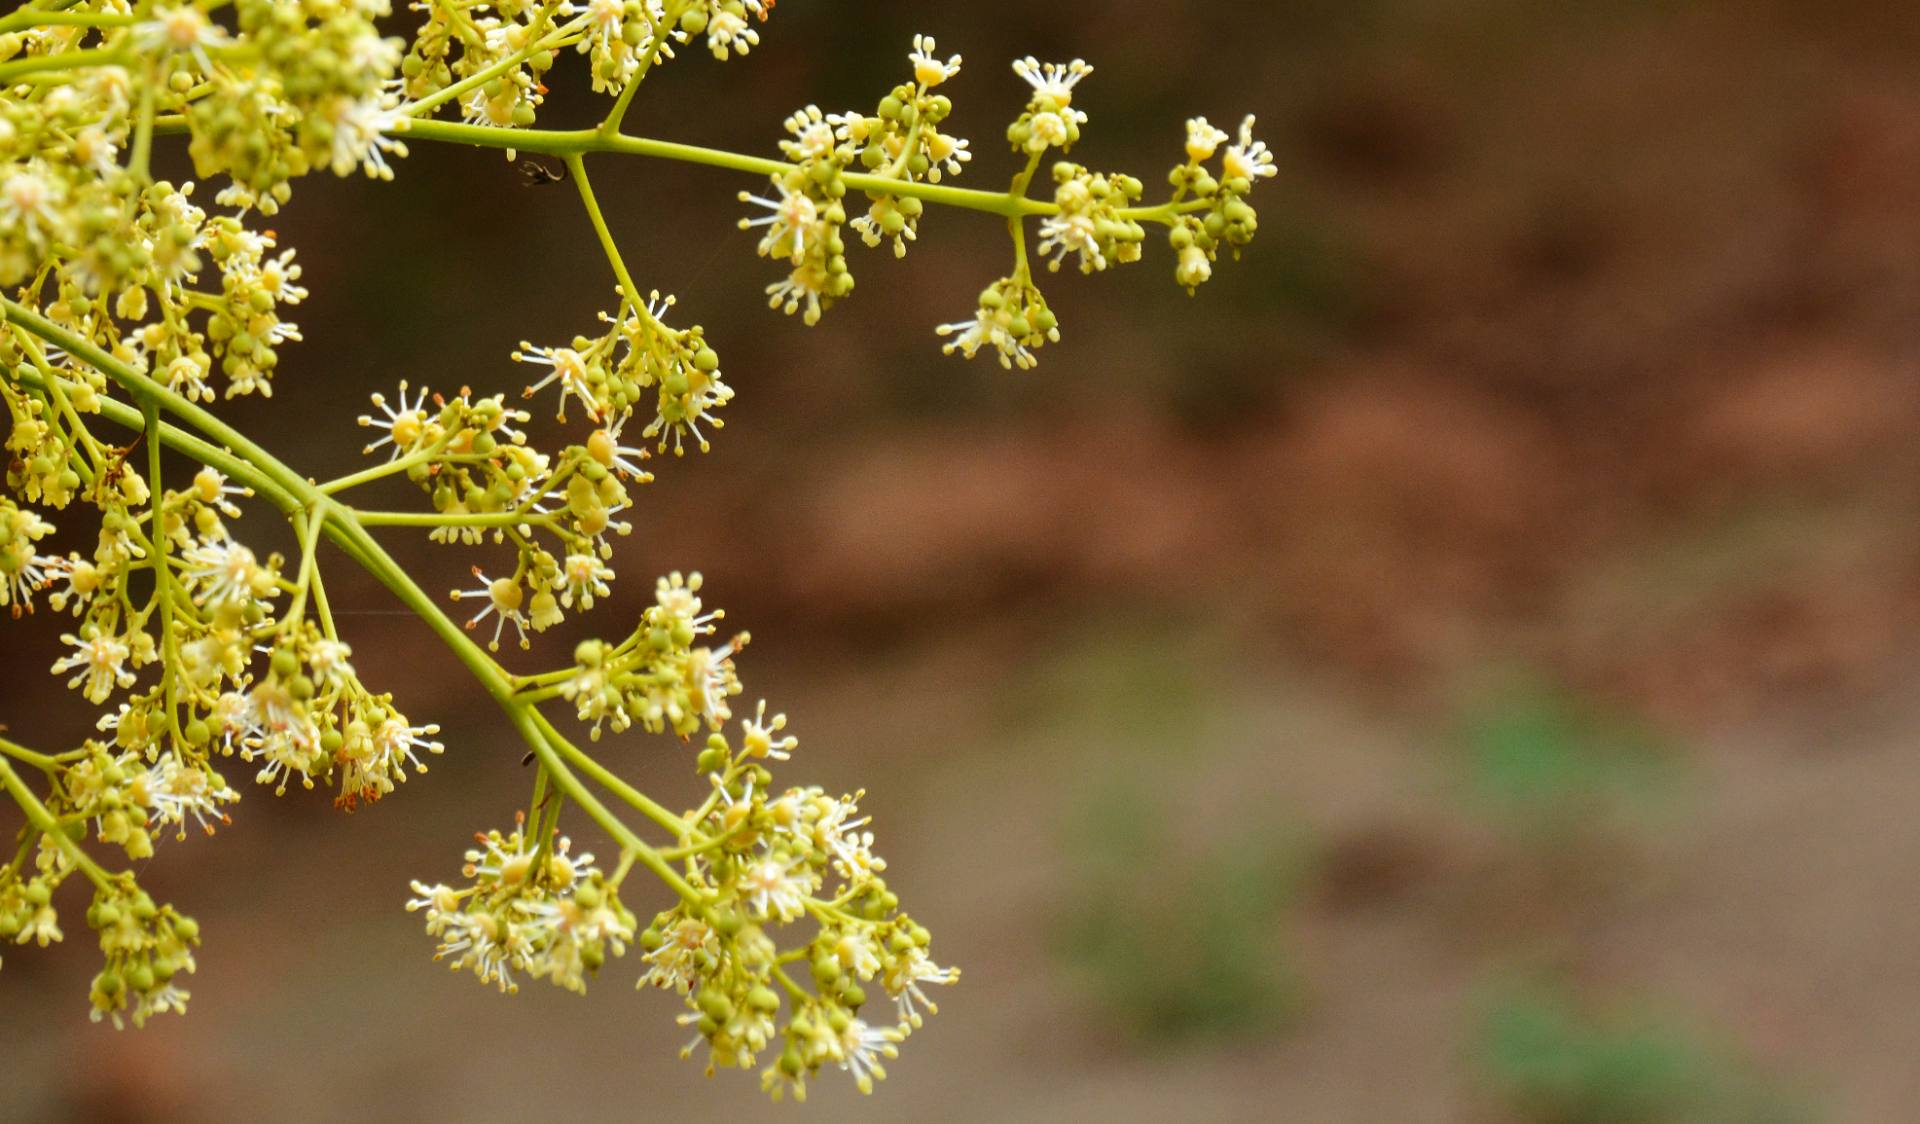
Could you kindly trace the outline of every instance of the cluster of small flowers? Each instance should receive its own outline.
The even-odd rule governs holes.
[[[169,10],[146,40],[170,75],[167,84],[193,135],[188,149],[200,177],[227,173],[232,179],[217,201],[272,214],[289,198],[291,180],[319,167],[347,176],[357,169],[377,178],[392,178],[385,154],[405,155],[404,145],[386,134],[399,128],[398,99],[386,88],[401,60],[402,41],[381,36],[374,21],[389,14],[388,0],[241,0],[235,5],[237,23],[250,66],[213,66],[221,52],[241,49],[199,10],[187,5]]]
[[[991,348],[1004,368],[1030,369],[1038,364],[1033,351],[1048,342],[1059,341],[1058,319],[1049,309],[1043,296],[1028,274],[1019,271],[997,281],[981,292],[973,319],[939,325],[936,334],[955,337],[941,347],[945,354],[959,353],[970,360],[983,348]]]
[[[28,501],[62,509],[71,502],[87,481],[73,466],[74,446],[58,414],[57,402],[30,394],[10,380],[0,380],[0,401],[5,407],[11,426],[4,443],[6,458],[4,479],[8,491]],[[75,383],[73,398],[95,402],[98,395],[88,382]],[[0,364],[7,363],[9,337],[0,334]],[[21,585],[12,588],[16,614],[24,602]],[[19,556],[22,567],[29,558],[24,554]],[[17,538],[12,548],[19,551]],[[32,587],[34,578],[24,584]]]
[[[589,55],[592,88],[597,92],[616,92],[625,87],[640,68],[642,60],[651,56],[671,58],[674,34],[658,35],[658,29],[667,26],[663,0],[590,0],[577,8],[570,5],[562,7],[563,14],[584,13],[587,35],[578,45],[578,51]]]
[[[1069,252],[1078,254],[1083,273],[1106,268],[1109,261],[1137,261],[1143,234],[1137,224],[1121,215],[1121,206],[1138,200],[1142,186],[1129,175],[1093,176],[1080,166],[1062,160],[1054,165],[1056,214],[1042,221],[1038,253],[1055,253],[1049,267],[1056,270]],[[971,359],[984,348],[990,348],[1004,368],[1030,369],[1037,365],[1036,349],[1059,338],[1058,322],[1033,280],[1022,250],[1013,272],[982,291],[973,318],[935,326],[936,335],[953,338],[942,346],[943,353]],[[1012,149],[1028,157],[1028,176],[1051,147],[1066,153],[1079,139],[1089,115],[1072,105],[1075,88],[1094,68],[1078,58],[1066,64],[1042,63],[1030,55],[1013,63],[1014,72],[1032,88],[1028,103],[1006,132]]]
[[[576,652],[576,672],[561,688],[586,722],[669,730],[685,738],[708,731],[694,762],[712,788],[703,805],[681,816],[682,900],[658,913],[637,939],[647,966],[638,984],[678,993],[687,1007],[678,1022],[696,1031],[683,1057],[706,1045],[708,1068],[753,1068],[772,1049],[761,1083],[773,1096],[805,1096],[807,1080],[828,1064],[850,1072],[859,1090],[869,1093],[903,1040],[937,1010],[926,988],[956,982],[960,973],[930,959],[930,933],[900,910],[856,794],[834,797],[818,786],[774,790],[769,764],[790,759],[799,739],[786,732],[787,720],[761,702],[730,738],[731,698],[742,690],[731,657],[745,636],[718,650],[694,646],[721,614],[703,606],[699,575],[663,577],[639,630],[619,645],[590,640]],[[467,856],[465,888],[414,882],[409,909],[426,911],[426,932],[440,941],[435,955],[505,991],[516,990],[516,973],[528,972],[574,990],[634,936],[633,920],[613,897],[633,855],[610,880],[568,854],[567,841],[546,833],[488,833]],[[869,990],[884,992],[892,1006],[882,1018],[870,1006]],[[785,966],[796,961],[809,965],[810,991]],[[796,925],[809,929],[797,943],[790,939]]]
[[[0,284],[16,284],[31,276],[54,289],[42,307],[47,316],[189,396],[209,401],[214,393],[209,380],[215,356],[221,360],[229,394],[268,393],[279,344],[300,338],[296,326],[281,319],[280,310],[305,298],[291,250],[275,255],[273,235],[246,229],[236,217],[211,218],[192,201],[194,184],[138,183],[112,162],[126,129],[124,106],[102,101],[125,98],[126,74],[112,67],[81,72],[70,85],[54,86],[42,97],[0,102]],[[61,364],[65,377],[97,383],[100,375]],[[218,271],[218,287],[203,283],[204,266],[210,259]],[[105,158],[105,169],[79,159],[82,149],[91,158]]]
[[[180,977],[197,969],[191,949],[199,943],[199,926],[194,920],[160,904],[128,878],[99,887],[85,919],[98,936],[106,966],[94,978],[90,989],[91,1017],[96,1022],[109,1017],[118,1029],[128,1019],[138,1028],[155,1013],[184,1013],[190,994],[177,984]]]
[[[530,415],[505,407],[503,395],[477,398],[466,388],[452,400],[401,384],[397,400],[371,396],[379,415],[361,415],[359,424],[384,431],[365,451],[388,449],[388,463],[401,462],[447,521],[431,533],[439,541],[514,543],[518,558],[510,575],[493,579],[476,566],[480,588],[451,591],[454,600],[477,599],[482,605],[466,623],[472,629],[493,617],[492,648],[510,624],[525,648],[529,630],[539,633],[562,621],[569,609],[586,610],[610,592],[612,547],[606,535],[631,533],[631,524],[614,518],[633,504],[627,487],[654,479],[643,466],[653,451],[683,453],[689,438],[702,452],[711,447],[702,426],[722,427],[718,412],[734,396],[700,327],[672,328],[664,320],[675,301],[656,292],[642,305],[623,301],[619,316],[601,316],[609,329],[598,337],[577,336],[561,347],[522,342],[513,359],[549,368],[545,375],[524,389],[527,398],[556,385],[559,420],[565,421],[568,401],[575,400],[596,427],[584,442],[550,455],[528,448],[524,432],[514,427]],[[655,443],[654,450],[623,444],[625,431],[650,393],[652,415],[639,436]],[[539,533],[552,534],[557,550],[544,545]]]
[[[56,848],[42,845],[37,851],[34,869],[30,872],[17,865],[0,866],[0,941],[23,945],[31,942],[42,948],[65,938],[59,924],[59,915],[53,900],[54,893],[74,868]]]
[[[1184,214],[1172,228],[1168,239],[1176,255],[1175,280],[1191,293],[1207,280],[1223,244],[1238,258],[1240,250],[1250,242],[1257,227],[1256,212],[1245,199],[1256,181],[1276,174],[1271,151],[1251,134],[1256,119],[1250,114],[1241,123],[1235,143],[1220,147],[1231,138],[1202,117],[1187,121],[1186,162],[1174,168],[1169,176],[1176,204],[1189,197],[1208,203],[1204,218]],[[1221,158],[1218,176],[1204,165],[1219,151]]]
[[[1013,71],[1031,86],[1032,92],[1022,114],[1008,127],[1006,135],[1014,150],[1037,160],[1048,148],[1058,148],[1064,153],[1080,139],[1081,126],[1088,122],[1088,114],[1072,105],[1074,89],[1094,68],[1079,58],[1066,64],[1042,63],[1031,55],[1012,63]]]
[[[155,1014],[185,1011],[189,995],[176,981],[197,968],[191,950],[199,941],[198,923],[167,906],[158,905],[128,874],[109,876],[90,866],[84,870],[97,887],[86,917],[87,925],[97,933],[105,964],[90,986],[91,1018],[96,1022],[109,1017],[117,1028],[129,1020],[138,1028]],[[45,946],[64,939],[53,897],[60,885],[80,868],[72,852],[42,836],[31,874],[11,865],[0,867],[0,942]]]
[[[669,730],[685,738],[705,728],[717,731],[731,718],[730,700],[742,691],[732,659],[751,639],[745,632],[716,647],[698,643],[715,632],[724,610],[706,610],[700,597],[701,575],[674,573],[658,580],[654,605],[647,607],[635,632],[617,645],[596,639],[583,642],[574,651],[574,672],[559,685],[562,696],[574,704],[579,721],[591,723],[591,736],[598,741],[604,724],[618,733],[637,723],[651,734]]]
[[[553,458],[526,445],[526,432],[516,427],[531,419],[527,412],[508,407],[502,393],[478,398],[466,387],[450,398],[401,382],[394,401],[377,392],[369,396],[378,414],[360,415],[357,424],[383,432],[362,451],[371,455],[386,447],[388,464],[404,463],[406,475],[430,497],[436,511],[451,518],[432,533],[436,540],[475,543],[485,538],[485,528],[460,524],[460,517],[526,514],[531,522],[556,519],[555,492],[564,490],[575,535],[593,543],[610,527],[624,533],[631,528],[611,522],[611,514],[629,505],[623,490],[613,487],[579,495],[569,486],[584,455],[565,455],[557,468]],[[495,526],[495,538],[504,538],[505,528]]]
[[[151,183],[136,189],[125,175],[103,175],[65,162],[28,158],[0,176],[0,282],[21,281],[29,269],[50,268],[54,292],[41,311],[191,399],[213,401],[212,361],[220,360],[229,394],[271,394],[280,343],[300,338],[299,328],[280,317],[282,307],[299,304],[307,295],[291,249],[276,255],[272,232],[251,231],[235,217],[210,217],[191,200],[195,184]],[[64,378],[97,383],[101,375],[59,363]],[[203,284],[207,260],[217,269],[218,288]],[[84,184],[61,184],[64,173],[79,175]],[[0,134],[6,134],[6,115],[0,115]]]
[[[984,348],[990,348],[1005,368],[1030,369],[1037,365],[1036,349],[1060,339],[1057,317],[1052,313],[1026,265],[1023,236],[1015,270],[982,290],[971,319],[936,325],[936,335],[950,338],[941,351],[971,359]],[[1055,165],[1056,200],[1061,212],[1042,223],[1039,253],[1058,248],[1054,268],[1069,251],[1081,253],[1083,269],[1104,268],[1108,250],[1116,261],[1137,259],[1135,229],[1119,213],[1119,205],[1139,197],[1129,176],[1091,177],[1081,167],[1063,161]],[[1078,58],[1067,64],[1041,63],[1030,55],[1013,63],[1013,71],[1031,86],[1031,95],[1021,115],[1009,127],[1006,135],[1014,151],[1028,156],[1027,168],[1014,182],[1022,189],[1048,148],[1065,152],[1077,141],[1088,114],[1072,105],[1075,88],[1094,68]]]
[[[281,795],[295,776],[305,789],[339,776],[335,805],[347,810],[379,800],[407,779],[409,771],[426,772],[421,754],[439,754],[445,747],[431,736],[440,732],[437,725],[414,726],[393,706],[391,695],[368,692],[353,672],[348,645],[324,636],[304,620],[301,627],[281,634],[272,651],[265,674],[248,685],[221,693],[212,703],[212,721],[204,728],[223,755],[237,754],[244,762],[260,764],[255,782],[272,786]]]
[[[642,435],[680,448],[680,432],[691,433],[702,449],[708,446],[699,426],[732,397],[699,328],[672,330],[660,318],[672,301],[657,296],[650,304],[619,319],[607,335],[591,340],[578,336],[570,346],[543,348],[524,343],[515,358],[551,367],[547,377],[527,389],[530,394],[558,382],[562,411],[568,398],[580,400],[590,418],[601,423],[584,441],[550,456],[528,447],[521,424],[529,415],[505,406],[503,395],[477,398],[465,389],[451,400],[402,383],[396,401],[372,395],[380,416],[362,415],[359,424],[384,431],[365,451],[389,448],[389,463],[405,462],[405,473],[429,495],[435,511],[449,520],[431,532],[436,540],[478,543],[490,533],[495,542],[512,542],[518,559],[512,573],[496,578],[475,566],[479,588],[452,590],[453,600],[477,600],[481,607],[465,622],[470,630],[493,618],[490,646],[497,650],[502,633],[511,624],[523,648],[529,646],[528,632],[542,632],[563,620],[568,609],[587,610],[610,592],[612,547],[606,535],[631,533],[631,524],[614,518],[632,505],[627,486],[653,479],[642,466],[650,451],[620,443],[637,398],[655,389],[655,416]],[[553,535],[558,552],[543,545],[539,531]]]
[[[208,223],[205,247],[222,272],[222,292],[209,312],[206,333],[228,379],[227,397],[256,393],[271,396],[270,377],[279,360],[275,345],[302,338],[296,326],[278,318],[281,305],[298,305],[309,293],[298,283],[302,268],[293,262],[293,250],[269,256],[276,243],[270,232],[252,232],[230,216]],[[193,332],[167,331],[165,320],[139,343],[156,368],[169,353],[176,355],[164,367],[168,384],[188,396],[210,401],[213,395],[205,380],[206,356],[197,349],[181,353],[181,342],[199,343]]]
[[[632,525],[613,518],[631,505],[626,483],[652,479],[639,465],[648,452],[619,444],[628,413],[594,431],[585,444],[566,447],[554,457],[530,448],[517,424],[529,420],[528,413],[506,407],[503,394],[478,399],[466,388],[450,399],[402,383],[395,401],[377,393],[371,399],[380,416],[361,415],[360,425],[384,431],[365,451],[389,448],[388,462],[405,461],[407,475],[427,493],[436,511],[450,519],[431,533],[437,541],[480,543],[490,532],[496,542],[513,541],[519,558],[511,576],[496,579],[475,568],[481,588],[453,591],[454,600],[475,598],[483,605],[467,623],[471,629],[494,617],[493,648],[510,623],[525,648],[528,630],[543,631],[564,619],[564,609],[587,609],[608,593],[614,572],[602,561],[613,554],[607,533],[628,534]],[[644,375],[673,386],[660,394],[684,402],[692,375],[703,380],[704,393],[725,392],[710,352],[694,330],[672,334],[672,352],[664,345],[618,366],[619,376],[609,375],[601,364],[610,342],[576,339],[574,347],[537,349],[525,344],[517,356],[551,366],[563,393],[589,403],[589,415],[603,417],[616,395],[638,394],[637,377],[678,356],[682,363],[665,376]],[[562,549],[558,557],[532,537],[540,529],[553,533]],[[467,516],[503,517],[489,527],[461,522]],[[657,336],[635,330],[625,338],[665,339],[669,333],[661,327]],[[686,407],[689,419],[716,404]],[[625,389],[611,385],[616,378],[628,380]]]
[[[279,99],[285,104],[279,116],[291,126],[295,149],[314,167],[329,167],[336,175],[350,175],[357,168],[376,178],[392,178],[382,150],[404,155],[404,148],[384,135],[393,127],[396,99],[383,88],[400,63],[402,40],[380,36],[373,21],[391,14],[387,0],[237,0],[236,9],[238,29],[266,69],[275,75]]]
[[[369,693],[352,671],[349,648],[304,619],[275,620],[273,602],[281,588],[279,558],[261,559],[231,536],[224,518],[240,514],[234,498],[244,493],[205,467],[185,491],[166,490],[158,506],[165,551],[140,529],[154,522],[117,508],[104,512],[98,547],[90,558],[0,551],[17,566],[18,579],[6,585],[16,609],[61,578],[65,584],[47,596],[52,609],[82,616],[78,629],[61,637],[73,650],[50,668],[97,705],[136,685],[138,669],[163,658],[167,673],[146,691],[130,695],[99,723],[124,753],[108,762],[90,751],[54,779],[55,801],[98,823],[101,841],[125,845],[146,819],[123,823],[112,816],[140,806],[182,830],[189,816],[208,831],[237,795],[211,766],[215,753],[262,763],[257,780],[283,791],[292,775],[311,788],[316,778],[340,777],[339,804],[348,808],[383,796],[421,764],[419,754],[440,752],[435,726],[415,727],[393,708],[390,695]],[[0,521],[13,539],[30,544],[46,533],[45,522],[0,499]],[[135,611],[127,583],[135,570],[163,567],[166,576],[144,608]],[[251,667],[257,640],[273,639],[265,674],[256,679]]]
[[[891,179],[940,183],[944,172],[956,176],[972,157],[967,140],[941,133],[938,127],[952,112],[952,101],[933,90],[958,74],[962,59],[958,54],[940,60],[931,36],[916,35],[910,57],[914,70],[913,80],[899,85],[881,99],[872,115],[843,114],[835,120],[837,138],[858,150],[860,164],[867,172]],[[915,240],[923,205],[919,199],[869,191],[869,211],[851,222],[868,247],[877,247],[883,239],[892,238],[896,258],[905,256],[907,241]]]
[[[78,74],[70,83],[36,88],[14,87],[0,103],[0,285],[15,285],[31,277],[59,248],[91,243],[120,224],[132,184],[119,167],[117,155],[126,142],[131,81],[125,69],[104,66]],[[20,36],[0,36],[0,60],[22,53],[32,54],[35,41],[53,51],[51,37],[25,43]]]
[[[738,199],[765,209],[766,214],[740,220],[741,229],[766,228],[756,250],[762,256],[780,259],[791,267],[787,278],[768,286],[769,305],[790,314],[803,310],[803,321],[812,326],[834,302],[851,294],[855,282],[845,260],[845,172],[857,162],[868,176],[907,182],[939,183],[943,173],[957,175],[972,157],[967,140],[941,133],[938,126],[952,113],[951,99],[933,91],[960,71],[960,55],[939,59],[932,37],[916,34],[912,53],[913,79],[893,87],[870,115],[852,111],[830,114],[811,104],[787,117],[779,147],[794,168],[770,177],[771,196],[741,192]],[[915,239],[924,206],[920,198],[867,189],[868,210],[850,223],[869,248],[891,238],[896,256],[904,256],[907,242]]]
[[[214,834],[214,822],[230,823],[222,807],[241,798],[207,763],[190,763],[184,754],[162,753],[150,765],[143,751],[115,749],[90,739],[55,782],[47,807],[65,816],[93,824],[98,841],[123,848],[129,859],[138,860],[153,856],[153,828],[173,827],[177,838],[184,839],[189,818],[208,835]]]
[[[491,75],[460,97],[460,111],[466,122],[501,127],[531,127],[547,90],[542,78],[557,60],[557,49],[573,40],[591,21],[587,16],[566,27],[556,26],[555,19],[568,13],[571,5],[555,0],[540,2],[463,3],[456,0],[428,0],[412,5],[426,16],[400,64],[396,87],[408,100],[416,102],[470,79]],[[596,58],[596,87],[600,69]]]
[[[837,116],[829,117],[813,105],[791,115],[783,125],[792,139],[782,142],[782,150],[794,165],[790,170],[770,175],[771,195],[764,196],[742,191],[738,200],[763,208],[767,214],[739,220],[741,229],[765,228],[756,250],[761,256],[779,259],[790,267],[787,278],[768,286],[769,305],[790,315],[804,308],[803,321],[812,326],[834,302],[851,294],[855,282],[846,262],[842,228],[846,221],[844,172],[855,156],[853,147],[836,139]]]
[[[7,607],[15,618],[32,608],[31,596],[49,582],[51,573],[60,565],[60,559],[40,553],[36,543],[53,532],[54,526],[31,510],[22,508],[0,495],[0,607]]]
[[[771,1043],[779,1042],[773,1063],[762,1071],[763,1087],[777,1098],[789,1089],[804,1099],[807,1079],[828,1063],[849,1072],[863,1093],[886,1074],[882,1059],[896,1057],[897,1045],[937,1009],[922,986],[957,982],[959,970],[940,967],[929,956],[931,935],[903,912],[881,875],[887,863],[873,852],[874,837],[857,808],[860,793],[835,798],[816,786],[775,791],[766,763],[789,758],[798,740],[783,733],[785,716],[767,717],[764,702],[743,724],[737,746],[718,731],[710,735],[697,761],[715,788],[705,805],[687,817],[709,844],[690,864],[690,882],[702,895],[660,913],[639,939],[651,968],[641,982],[683,994],[688,1009],[680,1021],[698,1033],[683,1055],[706,1043],[710,1067],[750,1067]],[[868,1007],[869,989],[877,986],[892,1000],[893,1008],[881,1019]],[[811,992],[780,967],[791,959],[810,965]],[[784,952],[789,926],[810,924],[812,932],[798,948]],[[789,1019],[775,1031],[784,993]]]
[[[778,0],[690,0],[679,13],[678,20],[680,33],[688,39],[704,34],[709,52],[720,62],[735,56],[744,56],[760,42],[758,32],[748,22],[750,16],[764,23]]]
[[[718,61],[745,54],[760,41],[749,20],[766,20],[775,0],[496,0],[468,3],[457,0],[425,0],[412,6],[426,15],[401,64],[397,88],[413,101],[423,101],[461,83],[482,79],[460,98],[461,113],[469,123],[522,129],[534,125],[547,92],[543,77],[556,63],[559,51],[571,46],[589,58],[592,89],[617,95],[659,60],[674,58],[674,46],[704,36],[706,48]]]
[[[525,973],[581,994],[586,990],[586,977],[595,974],[609,957],[624,956],[637,920],[619,901],[616,884],[594,865],[592,854],[573,855],[569,838],[529,834],[523,826],[506,835],[496,830],[476,837],[477,847],[467,850],[462,873],[469,884],[458,889],[442,884],[411,883],[417,897],[407,902],[408,911],[424,911],[426,932],[440,939],[435,959],[448,959],[453,971],[468,971],[505,993],[519,990],[515,972]]]
[[[717,353],[707,344],[701,325],[677,329],[667,325],[664,318],[676,300],[654,290],[640,306],[622,298],[619,316],[600,315],[608,330],[596,337],[575,336],[567,346],[539,346],[523,341],[513,360],[549,367],[549,372],[523,391],[527,398],[556,383],[559,391],[558,420],[564,422],[568,397],[577,400],[590,420],[599,424],[612,451],[649,392],[653,393],[652,415],[639,436],[656,442],[657,451],[682,455],[689,438],[704,453],[711,446],[700,425],[704,422],[716,430],[725,426],[716,413],[734,397],[734,390],[722,380]],[[651,476],[637,469],[624,473],[643,482]],[[596,456],[606,468],[619,467],[610,456]]]
[[[186,1011],[186,992],[176,983],[181,973],[195,970],[191,947],[200,940],[200,925],[158,904],[126,873],[111,879],[79,854],[72,842],[41,835],[31,875],[16,867],[0,867],[0,941],[47,944],[64,939],[53,895],[75,870],[84,870],[97,886],[85,923],[97,933],[106,963],[89,988],[94,1022],[106,1018],[123,1027],[126,1013],[137,1027],[156,1014]],[[62,821],[90,825],[95,839],[121,847],[130,859],[147,859],[155,854],[150,822],[181,825],[191,816],[212,832],[204,817],[219,817],[218,805],[239,799],[219,778],[168,755],[150,766],[139,753],[115,753],[99,742],[88,742],[56,779],[46,809]]]
[[[1042,257],[1052,253],[1048,267],[1056,272],[1069,254],[1077,255],[1082,274],[1106,269],[1110,264],[1138,262],[1146,233],[1140,223],[1121,214],[1121,209],[1139,201],[1145,186],[1133,176],[1092,174],[1083,166],[1061,160],[1054,165],[1055,202],[1060,211],[1040,224],[1037,251]]]

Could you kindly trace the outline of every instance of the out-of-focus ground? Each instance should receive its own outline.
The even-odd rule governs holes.
[[[664,465],[623,552],[610,622],[636,613],[659,570],[696,567],[753,642],[742,677],[792,716],[803,745],[782,777],[867,791],[891,881],[964,975],[870,1101],[827,1074],[804,1107],[762,1107],[756,1081],[678,1061],[674,1006],[617,964],[586,999],[532,989],[509,1001],[432,967],[405,882],[451,876],[468,833],[507,822],[529,785],[514,744],[419,628],[333,558],[360,668],[450,744],[430,775],[348,819],[320,798],[251,793],[218,839],[164,843],[146,876],[204,925],[192,1014],[121,1035],[85,1023],[86,933],[51,951],[8,950],[0,977],[0,1118],[691,1119],[1905,1120],[1920,1095],[1920,766],[1920,23],[1883,2],[1524,5],[1485,0],[1240,5],[829,5],[790,0],[749,59],[720,68],[693,52],[650,80],[634,129],[769,152],[781,116],[803,101],[863,105],[887,87],[915,29],[966,55],[953,126],[980,152],[961,183],[997,185],[1007,164],[994,139],[1020,98],[1007,58],[1083,54],[1099,66],[1076,100],[1094,118],[1076,160],[1148,173],[1176,158],[1184,117],[1257,111],[1282,173],[1259,188],[1260,238],[1189,301],[1157,243],[1140,266],[1047,283],[1066,337],[1027,375],[940,358],[931,331],[1006,267],[992,220],[934,212],[908,260],[856,255],[857,294],[810,331],[755,306],[770,273],[734,226],[736,181],[705,170],[602,159],[596,180],[642,285],[672,290],[717,343],[740,395],[711,456]],[[583,331],[611,285],[570,191],[523,188],[496,155],[416,149],[394,186],[305,182],[278,225],[315,292],[273,402],[232,407],[320,476],[352,466],[364,393],[399,379],[517,389],[510,347]],[[9,630],[1,695],[22,736],[72,736],[40,675],[56,621]],[[692,800],[699,783],[679,745],[641,738],[603,742],[605,758],[652,790]],[[448,586],[487,551],[427,551],[419,564]]]

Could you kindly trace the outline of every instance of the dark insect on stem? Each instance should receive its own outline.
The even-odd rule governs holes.
[[[125,473],[130,456],[140,445],[146,436],[145,431],[137,432],[129,444],[119,449],[113,464],[101,476],[96,486],[96,491],[104,496],[104,489],[117,483]]]
[[[561,183],[569,177],[565,165],[553,166],[532,158],[519,160],[516,166],[524,181],[525,186],[538,187]]]

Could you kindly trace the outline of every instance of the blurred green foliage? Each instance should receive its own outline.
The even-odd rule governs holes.
[[[1809,1106],[1779,1088],[1774,1080],[1737,1061],[1705,1039],[1672,1022],[1651,1016],[1593,1014],[1575,1001],[1563,987],[1535,984],[1502,993],[1486,1010],[1473,1041],[1475,1069],[1487,1093],[1511,1118],[1537,1124],[1798,1124],[1818,1118]]]
[[[1471,797],[1508,829],[1536,839],[1566,838],[1595,830],[1626,814],[1650,808],[1673,794],[1681,779],[1680,760],[1666,741],[1633,719],[1553,682],[1535,679],[1510,686],[1467,708],[1459,725],[1457,744]]]
[[[1059,954],[1069,972],[1127,1031],[1144,1040],[1194,1039],[1284,1025],[1300,1012],[1303,991],[1297,967],[1285,944],[1285,919],[1297,900],[1300,873],[1296,850],[1267,824],[1247,823],[1239,832],[1196,851],[1173,837],[1150,782],[1137,773],[1110,781],[1108,790],[1083,807],[1067,844],[1068,877],[1056,934]]]

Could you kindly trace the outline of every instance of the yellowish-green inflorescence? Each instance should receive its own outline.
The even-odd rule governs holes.
[[[784,715],[745,702],[737,663],[749,637],[724,633],[697,574],[660,577],[645,609],[548,672],[514,673],[492,655],[614,597],[616,539],[630,532],[656,456],[709,450],[734,392],[702,327],[684,323],[671,296],[638,287],[610,234],[586,170],[588,156],[666,157],[752,176],[742,223],[779,269],[768,303],[811,324],[854,291],[847,235],[902,257],[934,204],[1004,220],[1013,265],[979,292],[970,318],[936,326],[945,351],[1027,369],[1060,332],[1032,264],[1091,273],[1141,259],[1150,227],[1165,228],[1177,283],[1191,291],[1255,233],[1250,189],[1276,169],[1249,116],[1234,134],[1192,118],[1164,201],[1146,204],[1146,181],[1067,160],[1086,126],[1086,62],[1012,64],[1031,96],[1006,133],[1013,171],[1005,191],[954,187],[977,153],[950,130],[961,58],[915,36],[905,77],[866,111],[796,110],[764,157],[652,140],[620,128],[641,82],[679,51],[735,60],[757,47],[775,0],[426,0],[394,13],[386,0],[39,0],[0,17],[0,388],[8,422],[0,510],[0,608],[66,620],[46,667],[97,712],[90,732],[44,750],[0,738],[0,783],[20,813],[14,848],[0,869],[0,941],[48,945],[75,923],[63,886],[77,876],[92,892],[84,917],[105,958],[89,992],[93,1017],[121,1023],[185,1009],[199,931],[193,920],[151,899],[124,865],[230,822],[246,779],[271,790],[324,789],[344,811],[385,798],[447,747],[361,678],[329,605],[323,571],[346,558],[382,582],[478,681],[531,752],[534,792],[513,824],[477,835],[450,882],[415,881],[411,900],[444,962],[506,992],[540,979],[574,990],[632,951],[638,983],[679,996],[692,1053],[716,1067],[754,1069],[776,1097],[835,1067],[867,1092],[960,973],[933,960],[929,932],[901,909],[856,794],[776,782],[798,745]],[[271,395],[300,331],[289,315],[309,296],[298,260],[263,221],[291,203],[295,180],[317,170],[391,180],[418,143],[469,145],[557,159],[607,257],[612,301],[569,340],[521,343],[490,388],[370,387],[365,469],[324,483],[306,477],[208,409],[223,398]],[[683,743],[699,781],[675,810],[622,780],[618,750],[595,758],[558,727],[547,708],[576,719],[594,744],[634,728]],[[375,530],[414,529],[470,557],[474,585],[451,591],[460,621],[383,550]],[[549,80],[569,64],[612,103],[594,129],[538,129]],[[403,476],[424,499],[411,510],[375,510],[349,501],[364,484]],[[288,521],[298,547],[285,555],[248,545],[250,519]],[[150,171],[156,145],[183,149],[199,182],[165,182]],[[572,426],[567,443],[537,448],[525,427],[536,407]],[[645,922],[623,900],[636,867],[661,900]],[[605,866],[561,832],[569,819],[612,844]]]

